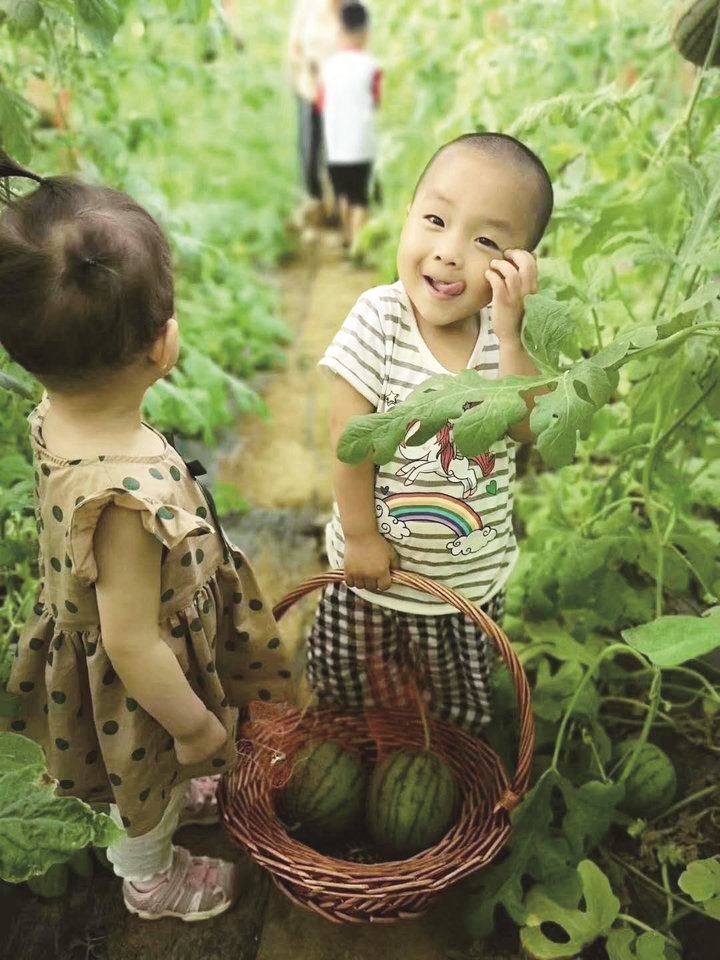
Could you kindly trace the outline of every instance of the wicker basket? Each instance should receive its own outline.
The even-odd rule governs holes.
[[[433,729],[437,746],[458,780],[464,801],[459,820],[438,844],[407,860],[365,864],[325,856],[290,836],[274,812],[272,783],[257,774],[258,766],[249,757],[224,776],[219,793],[220,814],[231,837],[272,874],[274,881],[292,900],[335,922],[365,922],[388,923],[420,916],[442,889],[489,864],[505,843],[510,831],[509,814],[527,791],[534,743],[534,729],[528,683],[521,665],[503,632],[483,611],[444,586],[416,574],[392,570],[392,582],[415,588],[457,608],[491,636],[513,677],[520,713],[519,759],[512,783],[499,758],[485,743],[448,724],[434,720]],[[408,748],[408,711],[317,707],[293,712],[298,722],[285,743],[290,752],[309,739],[342,738],[373,759],[378,725],[382,726],[384,743],[401,748]],[[278,619],[299,599],[322,586],[344,580],[342,571],[331,571],[305,581],[276,605],[274,612]],[[254,738],[255,750],[263,750],[262,736],[271,748],[275,736],[270,728]],[[424,747],[422,723],[415,723],[418,748]]]

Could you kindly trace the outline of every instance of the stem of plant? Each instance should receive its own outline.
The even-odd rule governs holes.
[[[581,525],[581,529],[585,529],[590,526],[599,519],[614,509],[626,503],[637,504],[644,504],[645,500],[641,497],[633,497],[630,496],[621,498],[606,505]]]
[[[637,762],[641,750],[647,740],[652,723],[659,708],[661,693],[661,684],[662,680],[661,673],[656,667],[654,671],[649,694],[648,711],[638,739],[635,745],[628,753],[618,782],[623,783],[629,776]]]
[[[720,692],[711,684],[709,680],[697,671],[682,666],[666,668],[671,672],[684,674],[692,677],[698,679],[707,692],[711,699],[720,704]]]
[[[562,744],[570,717],[583,691],[602,662],[620,652],[633,656],[646,668],[649,662],[632,648],[622,643],[616,643],[608,646],[600,653],[594,662],[587,670],[575,691],[568,705],[561,721],[556,740],[551,766],[556,772]],[[650,724],[646,721],[651,720],[659,702],[659,686],[656,692],[655,710],[649,711],[645,722],[648,732]],[[651,667],[655,672],[651,689],[650,696],[652,701],[659,671],[655,668]],[[644,730],[642,741],[644,743],[648,733]],[[632,756],[628,763],[634,762]]]
[[[635,707],[639,707],[645,710],[651,709],[651,705],[635,699],[610,695],[608,695],[601,698],[601,702],[614,702],[627,704]],[[658,709],[656,714],[667,721],[673,722],[671,717],[666,713]]]
[[[615,289],[621,302],[633,323],[637,323],[637,319],[632,310],[626,298],[623,293],[615,268],[613,266],[612,270],[612,274],[615,285]]]
[[[675,544],[670,543],[669,546],[688,567],[702,588],[705,595],[715,599],[717,598],[711,589],[707,585],[700,574],[689,559],[682,552]]]
[[[604,783],[610,783],[611,779],[607,774],[604,766],[601,760],[594,741],[591,735],[588,734],[586,742],[587,742],[593,755],[596,765]]]
[[[668,926],[672,924],[674,909],[674,904],[670,887],[668,874],[667,863],[663,862],[661,865],[661,874],[663,886],[666,892],[667,909],[666,912],[665,925]]]
[[[633,865],[610,851],[603,848],[603,854],[616,862],[631,873],[637,876],[650,887],[664,896],[668,893],[661,885],[654,881]],[[673,900],[692,912],[697,913],[706,918],[708,916],[706,912],[683,898],[673,893],[669,893]]]
[[[616,918],[617,919],[634,925],[643,930],[643,931],[657,933],[665,940],[673,946],[680,946],[679,942],[673,937],[666,936],[633,916],[627,914],[619,913]]]
[[[594,322],[596,334],[598,351],[603,348],[603,343],[602,336],[599,319],[597,311],[594,307],[591,310],[591,314]]]
[[[648,821],[649,825],[665,819],[697,801],[720,791],[720,784],[716,784],[695,793],[683,799],[670,807],[660,815]]]
[[[668,438],[695,410],[715,388],[718,381],[714,379],[710,384],[685,412],[668,428],[657,441],[656,446],[658,449],[666,442]]]

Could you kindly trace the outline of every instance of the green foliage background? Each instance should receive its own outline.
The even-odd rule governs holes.
[[[373,5],[374,45],[386,71],[379,173],[386,201],[366,230],[364,242],[383,279],[393,279],[396,241],[417,175],[438,144],[470,129],[497,129],[523,138],[545,161],[556,185],[556,213],[540,251],[541,294],[529,300],[524,337],[549,392],[532,414],[540,454],[529,457],[516,496],[523,555],[510,583],[505,626],[531,679],[538,736],[534,787],[516,813],[507,859],[480,872],[464,891],[467,926],[477,938],[491,934],[499,906],[520,926],[523,945],[535,957],[574,956],[601,937],[612,960],[677,958],[681,951],[670,906],[638,918],[622,912],[616,894],[637,867],[608,847],[643,842],[653,853],[654,873],[643,880],[680,909],[718,920],[717,849],[700,843],[693,863],[679,840],[653,845],[652,823],[634,820],[621,810],[645,739],[673,735],[677,756],[685,744],[717,744],[720,670],[706,657],[718,643],[720,580],[720,235],[720,84],[717,71],[698,71],[684,64],[669,42],[672,4],[638,0],[508,0],[500,6],[479,0],[401,0]],[[280,361],[287,336],[263,271],[289,251],[283,223],[294,197],[294,109],[284,85],[284,48],[290,3],[275,0],[241,23],[246,50],[240,54],[220,10],[203,0],[120,3],[109,0],[0,0],[0,130],[5,148],[45,173],[64,167],[127,190],[156,213],[170,233],[178,264],[178,304],[186,348],[181,368],[152,392],[147,409],[155,424],[213,441],[238,410],[258,403],[245,378]],[[420,419],[429,433],[451,418],[461,450],[478,453],[513,421],[522,384],[513,381],[494,391],[471,375],[428,384],[409,405],[390,417],[364,419],[345,439],[344,456],[385,458],[402,436],[408,419]],[[2,391],[3,440],[0,449],[2,559],[0,653],[17,632],[31,598],[34,551],[30,464],[23,433],[27,399]],[[499,678],[494,744],[513,769],[515,704],[505,676]],[[52,95],[71,94],[67,115],[59,127],[24,100],[32,76],[46,81]],[[689,797],[684,783],[674,812],[717,797],[717,785]],[[640,735],[628,762],[619,763],[612,745],[632,733]],[[567,932],[564,946],[547,940],[542,924],[550,919]],[[3,370],[33,391],[28,379],[3,361]],[[462,411],[469,396],[485,401],[468,415]]]
[[[671,929],[688,853],[681,843],[683,814],[665,822],[666,844],[653,846],[653,823],[631,823],[622,811],[624,794],[641,797],[640,743],[659,738],[677,762],[688,744],[706,743],[708,771],[716,765],[720,670],[706,655],[720,644],[720,427],[720,258],[717,218],[720,201],[720,84],[717,71],[700,72],[682,61],[669,41],[673,4],[632,0],[511,0],[498,4],[420,1],[379,6],[375,16],[376,46],[388,69],[380,172],[387,204],[365,233],[365,245],[386,280],[394,280],[396,239],[417,177],[437,145],[470,130],[499,130],[521,138],[544,159],[555,184],[556,206],[550,231],[539,249],[541,294],[527,303],[524,338],[550,394],[539,399],[531,421],[539,441],[517,488],[516,515],[522,539],[520,562],[509,583],[505,626],[531,679],[537,732],[535,785],[515,816],[508,856],[469,883],[465,910],[469,927],[478,938],[491,934],[499,905],[522,929],[522,944],[535,957],[575,956],[601,936],[611,959],[676,957],[682,947]],[[517,419],[519,382],[492,387],[471,373],[426,383],[404,408],[359,420],[344,436],[339,454],[351,463],[371,453],[379,463],[389,458],[411,420],[422,420],[418,441],[452,419],[458,448],[468,455],[480,453]],[[605,876],[583,860],[599,846],[602,865],[615,886],[634,878],[666,897],[666,909],[646,897],[642,920],[622,914]],[[496,697],[500,720],[491,736],[511,765],[516,745],[514,697],[504,676]],[[623,829],[651,850],[652,877],[606,847],[622,842]],[[629,764],[620,767],[612,746],[632,734],[638,738]],[[551,942],[541,931],[545,920],[562,926],[568,942]],[[698,809],[684,779],[678,801],[680,809]],[[713,868],[718,843],[708,839],[701,848]],[[685,903],[681,910],[718,915]],[[465,412],[469,399],[484,402]],[[718,797],[712,788],[698,798]]]

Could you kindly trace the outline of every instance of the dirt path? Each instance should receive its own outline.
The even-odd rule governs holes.
[[[327,433],[331,387],[330,379],[317,369],[317,362],[361,292],[375,282],[375,273],[347,268],[333,242],[334,235],[328,231],[320,233],[317,244],[283,274],[284,313],[296,338],[287,353],[287,368],[271,375],[262,390],[269,417],[247,417],[242,422],[238,444],[218,465],[218,480],[235,486],[240,496],[251,505],[250,514],[227,526],[231,534],[247,553],[273,601],[307,577],[325,568],[322,532],[332,504],[332,474],[330,446]],[[283,620],[285,636],[300,650],[306,618],[294,610]]]

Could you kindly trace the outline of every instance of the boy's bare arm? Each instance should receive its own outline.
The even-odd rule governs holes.
[[[494,332],[498,338],[500,351],[498,378],[513,375],[532,377],[538,376],[540,372],[527,352],[522,342],[521,335],[525,296],[537,292],[537,265],[534,255],[524,250],[505,250],[504,258],[491,261],[491,268],[486,274],[493,290],[493,318]],[[529,418],[534,405],[534,397],[546,390],[527,391],[524,395],[528,408],[528,414],[525,419],[513,425],[507,433],[517,442],[534,442],[535,436],[529,428]]]
[[[540,372],[527,352],[519,336],[500,341],[499,372],[499,378],[512,375],[531,377],[539,376]],[[534,396],[547,391],[543,390],[526,391],[524,396],[528,409],[528,414],[523,420],[513,425],[508,432],[513,439],[519,442],[528,442],[533,443],[536,439],[529,426],[529,420],[534,404]]]
[[[360,464],[350,466],[334,457],[334,478],[335,490],[345,542],[345,571],[347,584],[358,588],[386,590],[390,585],[389,568],[399,566],[399,560],[393,548],[378,532],[374,496],[375,470],[373,461],[369,459]],[[350,419],[373,412],[373,405],[341,377],[337,377],[334,384],[330,425],[331,446],[336,450],[340,437]]]
[[[159,635],[161,544],[143,529],[139,512],[111,506],[103,511],[95,532],[94,549],[99,574],[95,585],[104,646],[114,668],[129,694],[175,738],[175,749],[180,763],[194,763],[213,755],[226,740],[226,730],[192,690],[175,655]]]

